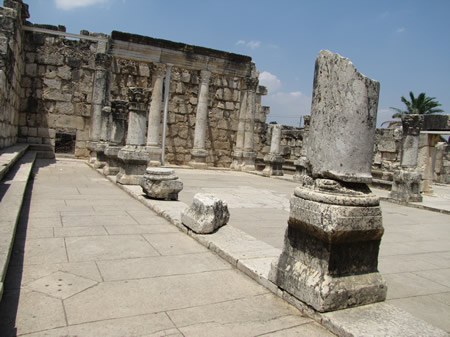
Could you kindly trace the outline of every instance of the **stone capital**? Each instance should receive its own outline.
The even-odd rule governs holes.
[[[112,58],[111,55],[109,55],[105,53],[98,53],[96,54],[95,55],[95,63],[96,69],[103,70],[105,70],[110,67]]]
[[[419,136],[419,135],[424,123],[424,115],[414,114],[406,114],[402,115],[402,123],[403,135],[406,136],[408,135],[413,136]]]
[[[118,120],[127,120],[128,118],[128,101],[120,100],[112,100],[111,103],[111,110],[113,118],[113,119]]]
[[[154,64],[152,68],[153,74],[157,77],[163,77],[165,74],[167,67],[165,64]]]
[[[246,77],[245,79],[246,89],[252,91],[256,91],[258,86],[259,82],[258,78],[250,77]]]
[[[148,104],[151,91],[152,90],[148,88],[136,87],[131,87],[129,88],[128,89],[128,94],[129,106],[130,110],[146,111],[147,109],[147,104]]]
[[[210,80],[212,73],[210,71],[206,70],[201,70],[200,73],[201,80],[201,84],[208,84]]]

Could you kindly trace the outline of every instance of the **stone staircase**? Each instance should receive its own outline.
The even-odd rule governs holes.
[[[30,179],[33,166],[39,152],[43,152],[44,155],[48,155],[46,150],[38,151],[32,151],[30,144],[17,144],[0,150],[0,252],[0,301],[3,293],[3,283],[6,275],[15,237],[16,229],[26,190],[27,184]]]

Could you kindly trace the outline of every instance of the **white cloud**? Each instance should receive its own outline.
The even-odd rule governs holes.
[[[407,30],[403,27],[401,27],[397,29],[396,32],[398,33],[402,33],[406,31]]]
[[[248,41],[243,40],[239,40],[234,44],[237,45],[241,45],[246,46],[252,49],[256,49],[256,48],[260,47],[261,43],[261,41],[253,40],[246,42]]]
[[[251,49],[255,49],[259,47],[261,44],[261,42],[259,41],[251,40],[253,41],[249,41],[247,44],[247,46],[251,48]]]
[[[310,115],[311,101],[311,97],[306,95],[299,91],[295,91],[293,92],[278,92],[267,96],[263,96],[262,101],[263,105],[270,106],[270,112],[266,122],[275,121],[281,124],[294,126],[298,126],[303,115]]]
[[[104,3],[109,0],[54,0],[57,8],[65,10],[70,10],[74,8],[81,7],[85,7],[101,3]]]
[[[259,78],[259,83],[264,86],[266,86],[269,92],[269,93],[273,93],[277,91],[281,86],[281,81],[274,75],[269,72],[265,71],[264,71],[260,73]]]

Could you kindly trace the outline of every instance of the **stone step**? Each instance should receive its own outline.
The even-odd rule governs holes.
[[[29,146],[28,144],[16,144],[0,150],[0,182],[7,173],[8,173],[9,169],[13,166],[15,162],[21,158]]]
[[[55,158],[55,155],[54,150],[52,145],[48,144],[30,144],[29,150],[32,151],[36,152],[36,157],[40,159],[51,159]]]
[[[22,157],[15,162],[15,165],[11,165],[8,173],[0,183],[0,231],[2,240],[0,240],[0,301],[3,293],[3,283],[5,278],[12,249],[17,225],[25,194],[27,184],[30,178],[32,169],[36,158],[36,153],[32,151],[27,151]]]

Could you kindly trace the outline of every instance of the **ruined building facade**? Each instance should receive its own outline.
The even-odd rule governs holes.
[[[121,101],[128,101],[128,88],[148,88],[148,100],[145,107],[148,115],[152,102],[152,92],[163,67],[171,67],[169,90],[165,154],[166,163],[187,164],[192,160],[200,92],[203,71],[208,73],[207,92],[203,94],[207,101],[207,112],[203,143],[206,166],[231,167],[239,127],[253,147],[252,153],[263,147],[261,134],[265,131],[265,122],[269,109],[261,105],[261,96],[267,93],[266,89],[258,85],[258,73],[250,57],[179,43],[113,31],[110,35],[91,33],[83,30],[79,36],[66,33],[64,27],[33,24],[28,22],[28,6],[20,1],[4,0],[4,6],[0,8],[1,29],[0,36],[1,51],[0,90],[1,109],[0,116],[0,149],[18,142],[49,145],[57,152],[72,152],[76,157],[87,158],[90,151],[88,147],[93,111],[96,98],[101,97],[101,106],[106,107]],[[100,93],[95,79],[100,68],[107,80]],[[160,111],[160,122],[164,121],[162,105]],[[157,143],[161,144],[161,131]],[[248,98],[252,96],[251,108]],[[241,102],[246,97],[245,107]]]

